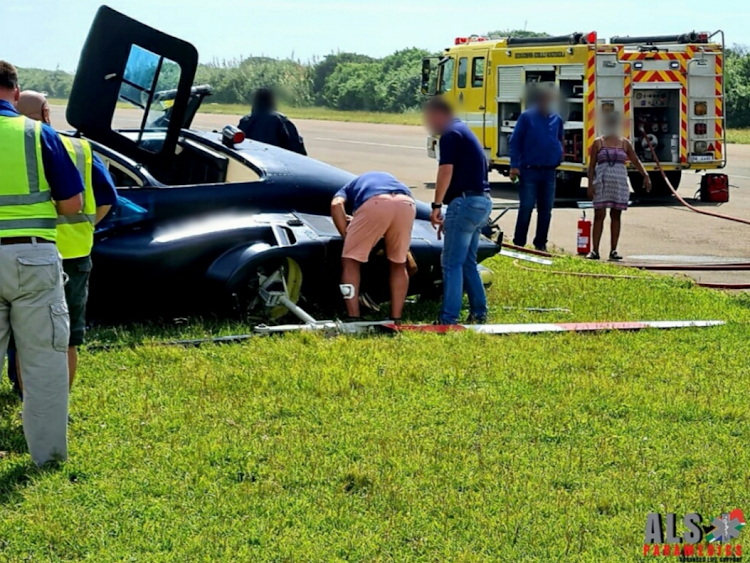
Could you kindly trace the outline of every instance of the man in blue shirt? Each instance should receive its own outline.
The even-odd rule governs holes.
[[[457,324],[461,311],[464,288],[469,297],[471,314],[470,322],[486,322],[488,311],[485,291],[477,266],[477,255],[481,229],[487,224],[492,207],[488,177],[488,164],[484,150],[474,133],[460,120],[455,118],[451,107],[445,100],[436,97],[429,100],[424,106],[424,119],[431,133],[440,136],[439,151],[439,163],[431,221],[433,227],[437,228],[439,237],[444,233],[445,238],[441,260],[443,276],[443,302],[439,322],[446,325]],[[445,216],[441,215],[443,206],[447,205]]]
[[[77,371],[78,357],[77,349],[84,341],[86,322],[86,305],[88,298],[89,279],[92,268],[91,256],[78,254],[68,255],[63,245],[64,233],[58,232],[58,246],[63,258],[63,269],[68,279],[65,285],[65,292],[70,318],[70,333],[68,353],[69,375],[69,386],[72,386]],[[108,213],[117,200],[117,192],[107,168],[98,156],[93,154],[90,176],[96,208],[95,224],[101,221]],[[51,126],[49,106],[46,97],[42,94],[32,91],[25,91],[20,94],[16,108],[19,113],[36,121],[40,121],[46,125]],[[18,373],[14,347],[10,345],[9,350],[9,365],[8,374],[18,394],[22,395],[22,380]]]
[[[360,314],[359,301],[360,273],[361,264],[366,263],[372,250],[382,237],[385,241],[386,252],[390,265],[391,319],[400,322],[408,290],[409,278],[407,268],[407,263],[413,225],[416,215],[416,205],[409,189],[390,174],[382,172],[370,172],[357,177],[336,193],[331,205],[332,220],[344,241],[342,257],[342,292],[350,319],[358,319]],[[346,211],[348,206],[353,215],[350,222]]]
[[[82,210],[84,183],[58,135],[51,129],[19,116],[15,108],[20,95],[17,71],[13,65],[0,60],[0,358],[4,357],[10,333],[14,332],[27,385],[23,413],[24,432],[32,459],[39,467],[50,461],[67,459],[68,371],[66,351],[69,332],[69,321],[64,291],[61,261],[55,245],[55,215],[72,215]]]
[[[538,91],[536,101],[531,108],[523,112],[518,120],[510,140],[510,150],[511,164],[510,178],[514,183],[518,178],[520,182],[519,192],[520,206],[515,231],[514,244],[522,247],[526,245],[531,216],[536,204],[537,210],[537,225],[536,236],[533,243],[537,250],[546,250],[547,241],[555,195],[556,181],[556,169],[561,164],[563,156],[563,121],[560,115],[551,110],[554,93],[551,89]]]

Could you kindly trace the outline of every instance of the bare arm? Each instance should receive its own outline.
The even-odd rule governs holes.
[[[442,203],[449,187],[452,179],[454,168],[454,164],[439,165],[436,183],[434,202],[437,203]]]
[[[68,199],[55,202],[58,214],[62,216],[71,215],[75,214],[82,210],[83,202],[82,194],[80,193]]]
[[[647,179],[649,178],[647,171],[635,152],[633,147],[631,143],[628,139],[624,139],[624,148],[627,155],[631,163],[642,176]]]
[[[588,170],[588,177],[589,187],[592,187],[595,175],[596,161],[600,147],[600,143],[597,138],[592,145],[590,150]]]
[[[107,216],[112,207],[111,205],[104,205],[96,207],[96,215],[95,224],[97,224]]]
[[[331,216],[336,227],[342,238],[346,238],[346,233],[348,222],[345,206],[346,200],[341,197],[335,197],[331,204]]]

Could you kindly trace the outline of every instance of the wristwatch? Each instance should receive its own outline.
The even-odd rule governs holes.
[[[441,203],[434,202],[431,204],[431,208],[434,210],[442,209],[443,204]]]

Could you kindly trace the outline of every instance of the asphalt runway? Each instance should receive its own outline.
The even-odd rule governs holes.
[[[656,204],[636,204],[623,215],[623,227],[619,250],[627,259],[639,262],[696,262],[714,258],[734,262],[741,261],[750,262],[750,226],[696,214],[673,200]],[[389,171],[412,188],[417,198],[431,202],[436,163],[426,154],[426,133],[422,127],[302,120],[296,123],[304,138],[310,156],[354,173],[376,170]],[[704,204],[706,209],[750,219],[750,146],[728,145],[728,172],[731,186],[729,203],[718,205]],[[551,245],[568,252],[575,252],[577,224],[582,212],[572,203],[561,203],[554,211],[550,237]],[[492,173],[493,200],[498,204],[512,206],[517,204],[516,190],[504,177]],[[750,283],[750,272],[695,272],[690,275],[699,280],[712,282]],[[229,124],[237,124],[240,116],[198,114],[193,125],[198,129],[215,130]],[[684,198],[692,198],[699,186],[700,175],[685,173],[679,191]],[[119,109],[115,125],[132,128],[137,122],[137,112]],[[63,107],[56,106],[51,109],[53,124],[60,129],[67,129]],[[510,210],[499,222],[505,233],[512,234],[517,213]],[[601,255],[609,254],[608,226],[605,226]]]

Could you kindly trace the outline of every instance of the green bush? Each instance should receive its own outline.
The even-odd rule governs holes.
[[[71,92],[73,81],[73,74],[57,69],[53,71],[40,69],[29,69],[19,68],[18,71],[22,89],[27,90],[32,90],[45,93],[50,97],[55,98],[67,99]]]
[[[745,47],[734,47],[727,53],[725,68],[725,100],[727,125],[732,128],[750,127],[750,53]]]

